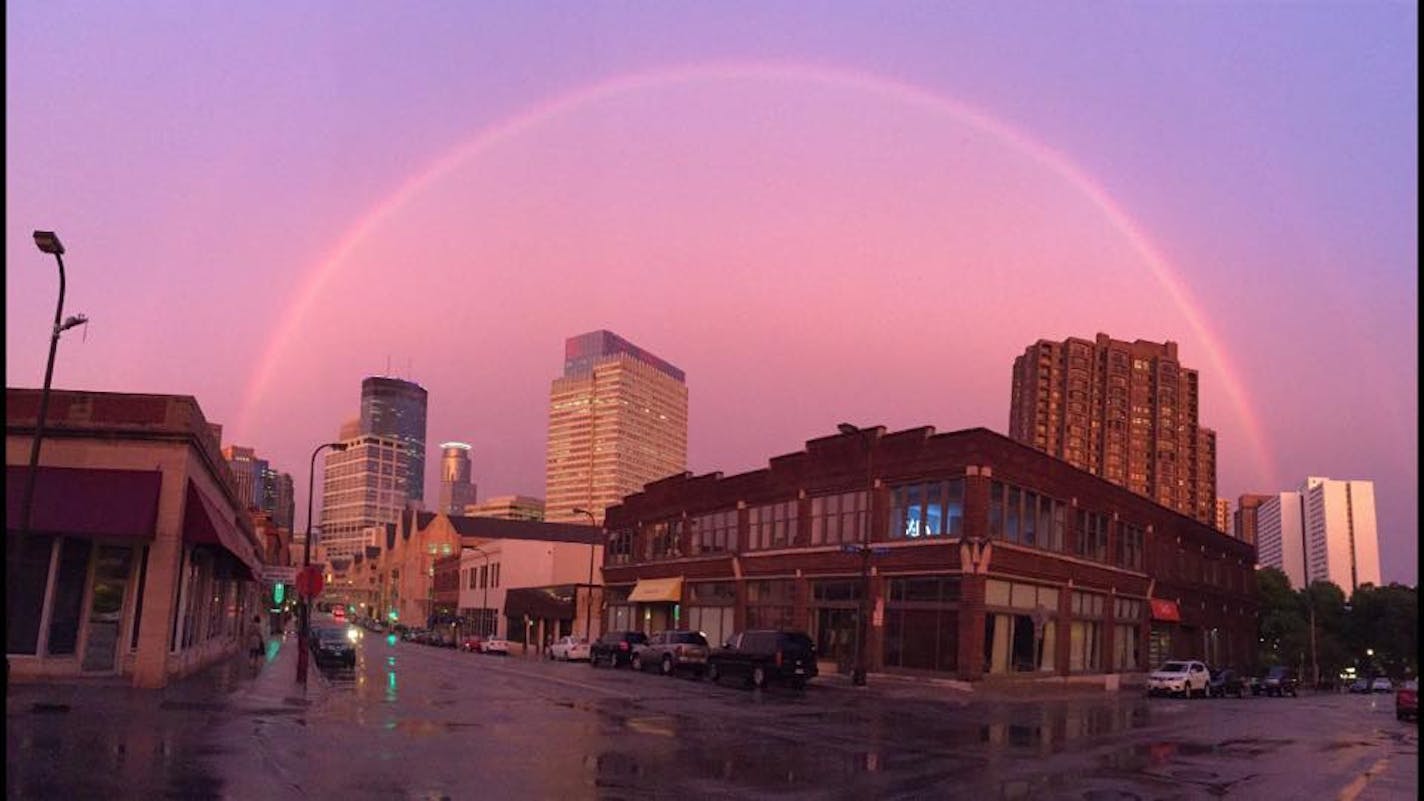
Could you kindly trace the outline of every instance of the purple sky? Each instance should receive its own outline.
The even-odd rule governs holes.
[[[26,1],[7,5],[6,384],[40,384],[57,282],[52,260],[33,249],[30,230],[54,228],[68,247],[68,310],[94,319],[61,342],[56,387],[192,394],[227,434],[297,476],[303,506],[307,454],[356,411],[361,377],[391,370],[430,389],[428,497],[435,497],[438,441],[471,441],[480,494],[542,494],[547,392],[568,335],[607,327],[688,371],[691,470],[746,471],[844,422],[1006,430],[1011,359],[1038,338],[1111,336],[1180,342],[1182,362],[1202,372],[1202,423],[1219,431],[1219,494],[1291,489],[1307,475],[1375,480],[1385,580],[1418,581],[1417,8],[1402,3],[1212,5],[1061,4],[653,4],[629,15],[620,4],[379,3],[223,4],[57,4]]]

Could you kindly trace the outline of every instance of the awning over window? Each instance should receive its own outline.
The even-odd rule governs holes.
[[[677,603],[681,602],[682,577],[655,579],[642,579],[638,581],[628,599],[629,602],[660,602]]]
[[[1150,599],[1151,613],[1152,619],[1157,620],[1181,622],[1180,611],[1177,602],[1166,599]]]
[[[252,544],[234,522],[226,516],[190,481],[188,485],[183,525],[183,541],[195,544],[217,545],[229,552],[248,572],[249,576],[237,576],[241,578],[249,578],[262,572],[261,563]]]
[[[37,471],[31,516],[31,530],[37,532],[146,539],[154,538],[162,472],[150,471],[40,466]],[[28,471],[28,465],[7,465],[6,498],[6,529],[12,531],[22,528],[22,509]]]

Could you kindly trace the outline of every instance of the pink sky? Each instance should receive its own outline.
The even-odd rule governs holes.
[[[361,377],[391,370],[430,390],[427,498],[436,495],[436,442],[470,441],[481,494],[541,494],[548,384],[560,371],[564,337],[606,327],[688,371],[691,470],[741,472],[835,429],[835,423],[1006,429],[1011,360],[1037,338],[1111,336],[1179,341],[1183,363],[1202,372],[1202,423],[1218,430],[1220,495],[1290,489],[1308,474],[1376,480],[1386,578],[1415,582],[1417,514],[1417,282],[1413,270],[1417,184],[1370,183],[1376,157],[1415,158],[1392,134],[1353,156],[1322,143],[1343,133],[1318,123],[1316,144],[1341,162],[1338,171],[1311,163],[1307,146],[1283,138],[1305,114],[1287,101],[1304,88],[1234,54],[1192,77],[1188,52],[1155,56],[1144,66],[1178,102],[1154,106],[1128,77],[1085,69],[1029,32],[1012,32],[1079,82],[1034,90],[989,51],[972,54],[986,78],[965,84],[948,55],[890,68],[821,44],[795,52],[751,46],[622,61],[595,48],[600,69],[544,67],[522,83],[501,84],[480,71],[479,47],[413,46],[403,22],[375,63],[404,52],[411,63],[383,72],[362,61],[367,24],[339,24],[324,34],[321,66],[299,62],[285,27],[255,45],[257,22],[240,16],[190,42],[146,32],[165,59],[123,45],[96,20],[84,20],[67,63],[12,33],[7,155],[7,384],[38,385],[54,294],[53,266],[27,241],[32,228],[55,227],[69,246],[70,310],[89,313],[93,327],[65,335],[55,386],[192,394],[228,435],[296,475],[304,503],[306,455],[356,411]],[[23,3],[15,25],[53,47],[61,40]],[[1332,96],[1297,99],[1322,121],[1348,111]],[[1106,31],[1103,46],[1133,58],[1123,31]],[[1382,121],[1368,109],[1353,110],[1363,136]],[[1257,84],[1286,92],[1252,111]],[[205,66],[204,49],[235,59],[221,70]],[[168,74],[181,58],[194,57],[196,77]],[[1133,19],[1141,36],[1160,36],[1152,19]],[[1289,63],[1296,45],[1265,43]]]

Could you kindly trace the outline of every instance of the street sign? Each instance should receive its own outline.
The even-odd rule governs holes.
[[[842,552],[849,554],[856,554],[861,552],[861,546],[857,544],[843,544],[841,547]]]
[[[282,566],[268,565],[263,567],[261,577],[263,582],[267,584],[294,584],[299,570],[297,566]]]
[[[320,595],[324,586],[324,578],[320,565],[309,565],[301,570],[296,577],[295,582],[298,594],[305,599]]]

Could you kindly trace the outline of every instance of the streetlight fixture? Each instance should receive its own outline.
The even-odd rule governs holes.
[[[588,598],[586,612],[586,624],[585,641],[591,641],[591,619],[593,611],[592,602],[594,556],[596,548],[596,543],[590,542],[590,551],[588,581]],[[573,508],[572,513],[588,516],[591,526],[597,527],[596,518],[591,511],[581,508]]]
[[[862,435],[865,443],[867,472],[865,514],[861,543],[857,546],[847,546],[846,550],[857,550],[861,557],[861,592],[855,660],[851,678],[853,686],[865,686],[867,672],[865,650],[869,632],[868,608],[870,583],[871,529],[873,518],[874,481],[873,464],[874,450],[879,431],[878,427],[862,428],[846,423],[840,423],[837,428],[842,435]]]
[[[24,542],[32,524],[32,511],[43,432],[47,414],[53,371],[60,334],[64,331],[87,322],[87,317],[81,314],[63,318],[63,311],[66,283],[64,264],[62,259],[65,249],[55,232],[35,230],[32,235],[40,252],[53,255],[57,264],[59,276],[59,289],[54,321],[29,460],[21,511],[19,532],[15,542],[16,558],[7,560],[7,578],[12,587],[16,579],[14,572],[24,552]]]
[[[308,513],[306,532],[303,550],[303,572],[311,565],[311,548],[313,533],[313,504],[315,459],[321,451],[328,448],[337,452],[345,451],[349,445],[343,442],[328,442],[317,446],[312,453],[309,470]],[[297,674],[297,681],[303,685],[307,683],[309,652],[310,611],[311,600],[308,596],[302,601],[299,628]]]

